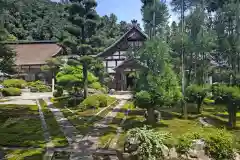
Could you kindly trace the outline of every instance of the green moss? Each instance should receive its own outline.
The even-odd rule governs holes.
[[[34,105],[33,106],[21,105],[0,105],[0,127],[1,125],[0,132],[0,145],[5,146],[23,146],[30,147],[28,146],[43,147],[45,144],[41,123],[38,112],[38,107]]]
[[[51,111],[48,108],[46,104],[43,100],[40,100],[40,103],[42,107],[42,110],[44,114],[45,120],[47,124],[50,135],[51,135],[52,141],[55,147],[64,147],[68,145],[68,142],[65,136],[61,130],[58,123],[55,118]]]
[[[32,149],[30,150],[7,150],[5,151],[6,155],[5,153],[5,158],[8,160],[40,160],[44,159],[44,150],[42,149]]]

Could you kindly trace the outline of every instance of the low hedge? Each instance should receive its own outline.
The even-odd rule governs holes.
[[[10,88],[5,88],[1,89],[2,94],[4,95],[2,96],[20,96],[21,94],[21,90],[18,88],[8,87]]]
[[[51,92],[51,87],[46,85],[41,81],[37,81],[33,82],[29,82],[28,85],[30,87],[30,91],[33,92]]]
[[[208,132],[204,133],[199,131],[198,133],[187,133],[181,136],[178,140],[178,142],[176,146],[176,149],[178,153],[183,154],[187,153],[190,149],[194,140],[201,139],[205,142],[205,147],[204,149],[206,154],[212,158],[216,160],[223,160],[227,159],[230,160],[234,159],[234,151],[233,144],[234,146],[233,138],[231,134],[224,130],[216,129],[212,129]]]
[[[11,88],[10,87],[22,89],[26,87],[27,86],[27,82],[25,80],[19,79],[8,79],[3,81],[3,86],[7,88]]]
[[[103,94],[96,94],[92,95],[86,98],[79,106],[80,108],[85,109],[93,108],[106,107],[112,103],[115,99],[107,95]]]

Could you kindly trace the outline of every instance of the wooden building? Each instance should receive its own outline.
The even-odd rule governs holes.
[[[52,73],[48,73],[44,72],[41,71],[41,67],[46,64],[46,61],[61,54],[62,52],[62,48],[55,43],[57,42],[49,41],[36,41],[34,42],[18,42],[8,43],[8,44],[16,53],[16,58],[15,62],[16,66],[17,76],[22,78],[26,80],[27,81],[31,81],[40,80],[45,81],[45,82],[50,84],[52,81]]]
[[[137,24],[133,22],[131,29],[130,29],[113,44],[102,52],[97,55],[97,57],[101,57],[104,61],[104,65],[107,72],[114,77],[113,81],[109,84],[109,88],[112,88],[118,90],[127,90],[132,87],[133,83],[133,79],[130,75],[131,72],[139,68],[140,67],[142,67],[137,61],[132,58],[130,58],[133,50],[136,51],[140,48],[147,39],[148,38],[146,34],[141,31],[141,30]]]

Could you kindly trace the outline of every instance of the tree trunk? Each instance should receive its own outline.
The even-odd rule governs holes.
[[[233,114],[234,116],[233,111],[234,113],[233,109],[233,105],[234,104],[230,103],[228,105],[228,110],[229,118],[228,119],[229,127],[232,128],[234,127],[233,124],[234,126],[233,121]]]
[[[83,66],[83,74],[84,88],[84,98],[87,98],[88,94],[88,82],[87,75],[88,77],[87,69],[88,71],[87,66],[87,65],[84,61]]]
[[[154,124],[155,123],[154,114],[154,108],[148,108],[147,111],[148,113],[147,120],[149,124]]]
[[[197,108],[198,114],[201,114],[202,110],[201,106],[201,102],[198,101],[197,104]]]

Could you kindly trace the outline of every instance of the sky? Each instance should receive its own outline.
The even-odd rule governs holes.
[[[131,22],[131,20],[136,19],[143,27],[142,22],[142,17],[140,9],[141,9],[141,0],[97,0],[98,4],[97,8],[96,9],[99,15],[103,16],[105,15],[109,15],[112,13],[113,13],[118,17],[118,21],[124,21]],[[171,10],[169,3],[170,3],[170,0],[166,0],[166,2],[168,5],[171,17],[169,20],[171,23],[173,20],[177,20],[177,18]],[[55,1],[60,1],[58,0],[52,0]]]

